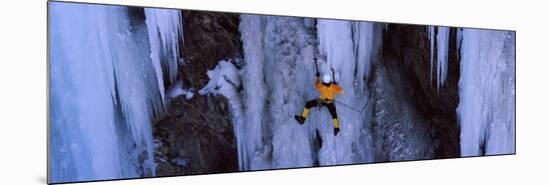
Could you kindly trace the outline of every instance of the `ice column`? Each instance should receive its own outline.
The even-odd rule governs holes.
[[[182,16],[180,10],[175,10],[151,8],[145,8],[146,23],[147,27],[150,46],[150,55],[155,71],[158,84],[159,93],[165,101],[164,93],[165,89],[163,81],[163,66],[165,66],[170,82],[174,81],[177,74],[177,69],[180,52],[179,51],[179,44],[180,38],[183,42]]]
[[[51,182],[139,177],[155,174],[155,165],[153,161],[153,153],[151,125],[156,111],[162,109],[164,93],[162,86],[164,80],[158,76],[159,65],[151,60],[150,51],[163,51],[169,48],[176,53],[177,41],[176,31],[164,28],[163,23],[156,23],[162,38],[158,40],[163,45],[155,44],[154,37],[152,43],[148,42],[147,27],[143,24],[131,26],[127,9],[123,7],[98,5],[90,5],[50,2],[50,75],[51,111],[50,128]],[[174,61],[176,60],[159,57],[158,61]],[[147,18],[155,14],[148,10]]]
[[[472,29],[464,29],[462,35],[463,38],[461,50],[461,57],[459,87],[459,95],[460,99],[457,111],[461,128],[461,133],[460,137],[461,145],[461,155],[466,156],[489,155],[496,154],[515,153],[515,147],[515,36],[514,32]]]

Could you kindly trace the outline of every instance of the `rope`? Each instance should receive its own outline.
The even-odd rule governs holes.
[[[359,110],[355,108],[353,108],[353,107],[346,104],[338,100],[335,100],[335,102],[342,104],[340,105],[344,105],[344,106],[349,108],[359,113],[362,113],[368,104],[368,101],[367,101],[361,110]]]
[[[346,107],[357,112],[358,112],[362,119],[362,120],[366,120],[365,119],[363,115],[363,112],[367,106],[368,104],[368,100],[365,104],[361,110],[356,109],[351,106],[348,105],[338,100],[335,100],[335,102],[345,106]]]

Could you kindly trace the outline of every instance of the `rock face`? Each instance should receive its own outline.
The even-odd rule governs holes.
[[[178,98],[172,101],[170,105],[171,110],[165,118],[157,122],[154,127],[155,144],[158,145],[157,156],[157,175],[161,176],[170,175],[195,174],[238,171],[236,146],[228,109],[228,105],[223,97],[202,96],[198,96],[190,100],[182,98]]]
[[[433,132],[431,136],[434,141],[439,146],[434,146],[435,158],[460,157],[459,133],[460,131],[457,120],[456,109],[458,105],[458,82],[460,69],[459,58],[456,46],[456,28],[451,28],[449,39],[448,68],[448,74],[445,82],[438,92],[436,84],[436,73],[434,72],[432,78],[435,80],[430,81],[430,43],[427,36],[426,27],[415,25],[389,24],[384,34],[383,40],[382,57],[382,64],[386,69],[390,69],[390,73],[401,73],[408,84],[408,93],[412,98],[414,105]],[[437,57],[437,48],[434,48],[434,58]]]
[[[208,78],[206,75],[206,71],[215,67],[220,59],[241,57],[242,51],[242,44],[240,39],[239,24],[239,17],[237,14],[195,11],[183,11],[184,43],[182,50],[186,63],[180,69],[178,74],[183,81],[184,87],[194,88],[198,89],[207,84]]]
[[[386,65],[389,59],[385,59],[380,63],[376,64],[373,69],[373,78],[370,84],[371,88],[371,103],[373,106],[373,119],[372,119],[375,159],[375,161],[397,161],[410,160],[431,159],[435,157],[435,149],[440,146],[435,136],[434,129],[420,111],[416,109],[414,91],[413,93],[414,86],[409,77],[402,72],[407,70],[401,65]]]
[[[238,171],[238,160],[236,143],[227,100],[220,96],[202,96],[196,95],[190,99],[186,99],[184,94],[170,100],[165,114],[153,125],[155,144],[155,161],[157,165],[157,176],[164,176],[228,172]],[[238,25],[239,19],[238,15],[234,14],[194,11],[183,11],[184,42],[181,50],[184,60],[178,65],[178,80],[185,89],[189,89],[195,93],[208,82],[207,70],[214,68],[221,59],[238,57],[241,52],[242,45],[239,39]]]

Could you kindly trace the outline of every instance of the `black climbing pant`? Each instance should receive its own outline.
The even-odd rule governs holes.
[[[313,107],[318,106],[318,105],[327,107],[331,115],[332,119],[336,119],[338,118],[337,116],[336,107],[334,103],[335,102],[328,102],[322,101],[319,99],[314,99],[307,102],[306,101],[305,109],[310,109]]]

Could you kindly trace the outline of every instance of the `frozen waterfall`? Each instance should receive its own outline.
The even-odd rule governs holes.
[[[457,112],[461,129],[461,156],[467,156],[490,155],[513,153],[515,152],[515,34],[511,32],[489,30],[467,29],[463,29],[462,34],[461,59],[459,89],[460,100]]]
[[[240,27],[243,42],[245,65],[239,70],[231,62],[221,61],[216,68],[208,72],[210,83],[199,92],[221,94],[228,98],[232,108],[232,114],[238,146],[239,163],[241,170],[253,170],[257,169],[299,167],[303,166],[358,163],[356,162],[372,162],[373,158],[368,137],[367,119],[361,109],[366,103],[368,89],[365,85],[373,52],[379,45],[375,44],[375,38],[381,38],[381,31],[375,32],[372,23],[352,23],[344,21],[321,20],[285,17],[242,15]],[[306,101],[319,97],[314,87],[315,73],[314,55],[318,57],[320,73],[325,74],[334,69],[336,80],[345,89],[345,94],[338,98],[337,110],[342,130],[338,136],[334,136],[329,112],[324,108],[312,108],[306,124],[300,125],[292,118],[301,111]],[[315,130],[319,130],[323,143],[321,151],[314,151]],[[238,85],[245,89],[240,92]]]
[[[373,49],[373,23],[330,20],[319,20],[317,25],[319,42],[319,52],[321,56],[326,56],[326,64],[321,68],[322,73],[330,73],[331,69],[334,69],[335,75],[335,81],[344,89],[344,93],[336,98],[337,111],[342,131],[341,135],[333,138],[328,134],[326,144],[320,151],[320,165],[341,164],[346,164],[362,162],[370,162],[372,154],[370,144],[368,140],[358,139],[364,135],[368,135],[367,118],[364,117],[365,111],[360,109],[367,103],[368,91],[364,86],[370,66],[370,59]],[[318,122],[327,125],[327,120],[331,120],[329,114],[325,113]],[[325,127],[330,135],[331,127]]]
[[[162,72],[158,70],[161,64],[171,75],[177,66],[172,65],[178,57],[176,50],[162,58],[156,55],[149,55],[150,51],[164,51],[168,48],[177,48],[175,42],[167,42],[162,38],[160,46],[157,39],[147,39],[147,33],[152,31],[150,22],[134,24],[126,7],[97,5],[90,5],[50,2],[50,96],[50,176],[50,182],[78,181],[135,177],[155,175],[155,165],[153,161],[153,150],[151,124],[156,114],[163,110],[164,94]],[[154,23],[160,35],[167,35],[171,37],[180,30],[179,22],[172,19],[172,22]],[[147,18],[164,15],[166,10],[147,10]],[[170,14],[178,18],[179,11],[171,10]],[[155,61],[152,57],[160,58]]]

